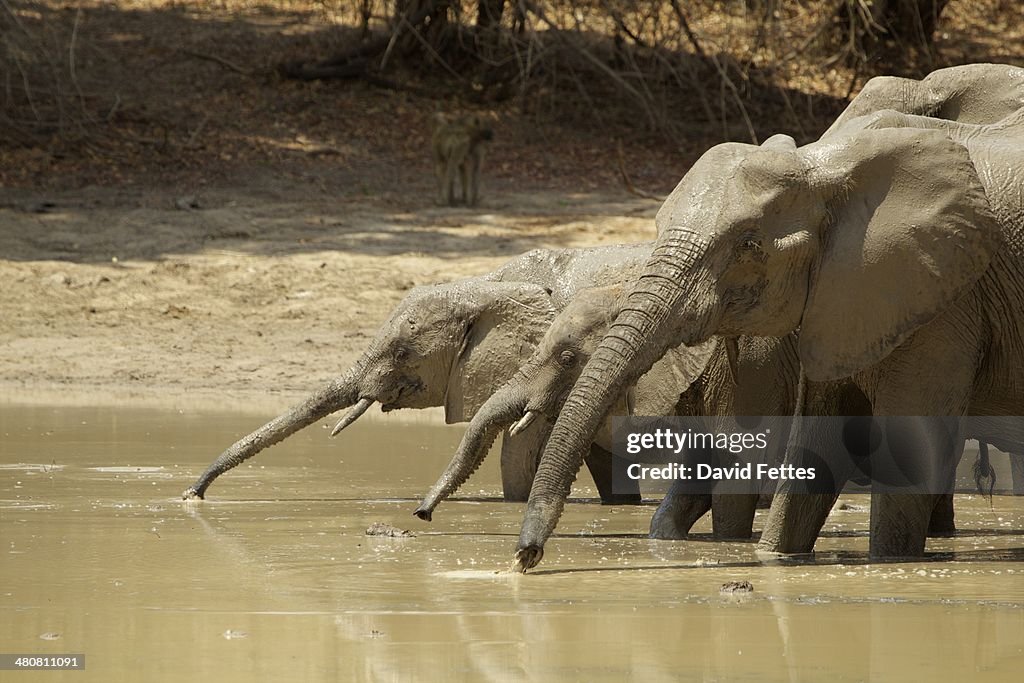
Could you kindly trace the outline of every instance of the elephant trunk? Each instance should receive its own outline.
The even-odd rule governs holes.
[[[235,443],[221,454],[206,470],[192,486],[185,490],[182,497],[186,500],[204,498],[205,492],[214,479],[265,449],[281,441],[292,434],[328,415],[356,403],[358,390],[356,381],[359,375],[358,366],[343,377],[331,382],[303,402]]]
[[[663,241],[656,250],[621,307],[621,311],[587,364],[565,402],[547,443],[534,480],[512,570],[522,572],[535,566],[542,558],[544,545],[556,526],[571,488],[595,433],[617,397],[651,367],[668,348],[682,342],[699,342],[710,325],[713,309],[708,284],[691,276],[684,288],[684,272],[694,273],[706,250],[695,241],[688,241],[680,234]],[[679,339],[680,322],[687,326],[687,339]],[[687,305],[686,315],[680,315],[680,304]]]
[[[473,417],[457,450],[448,466],[414,512],[417,517],[426,521],[431,521],[433,511],[439,503],[456,491],[479,467],[500,432],[514,422],[522,415],[527,403],[527,395],[518,376],[489,398]]]

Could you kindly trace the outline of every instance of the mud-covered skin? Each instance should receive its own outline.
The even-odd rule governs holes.
[[[1001,64],[970,64],[936,70],[921,80],[887,76],[871,78],[822,137],[826,138],[841,130],[848,122],[856,118],[882,110],[891,110],[902,113],[983,125],[997,122],[1024,106],[1024,68]]]
[[[468,421],[480,406],[526,360],[558,311],[576,290],[606,278],[608,270],[639,266],[650,253],[650,243],[581,249],[532,250],[485,275],[444,284],[414,288],[393,311],[351,369],[296,406],[227,448],[183,495],[184,499],[201,499],[215,478],[301,429],[333,413],[351,406],[358,407],[338,425],[346,426],[374,402],[384,410],[444,406],[447,423]],[[539,432],[531,432],[504,439],[502,449],[502,474],[504,494],[509,501],[527,499],[541,443]],[[600,482],[599,487],[610,490],[610,482]]]
[[[1024,140],[1019,119],[985,127],[905,116],[890,112],[864,127],[851,120],[834,136],[792,151],[729,143],[712,148],[691,169],[658,213],[659,237],[650,260],[628,294],[627,303],[574,386],[549,439],[537,473],[520,539],[520,549],[541,546],[553,530],[549,513],[570,482],[579,445],[589,440],[620,391],[649,369],[665,350],[681,343],[697,344],[713,335],[775,336],[800,328],[799,355],[809,382],[827,383],[851,376],[877,415],[1021,415],[1024,397],[1024,207],[1019,189],[1024,180]],[[880,557],[920,556],[937,497],[876,494],[872,503],[871,554]],[[771,552],[809,552],[834,499],[792,495],[783,485],[774,500],[760,545]],[[946,469],[954,455],[935,443],[917,455]],[[801,431],[793,453],[815,436]]]
[[[791,415],[795,405],[797,372],[795,336],[789,335],[781,339],[742,339],[731,345],[738,350],[735,366],[727,360],[727,345],[716,339],[692,348],[684,346],[669,349],[637,383],[621,393],[588,448],[612,449],[611,415],[661,415],[716,416],[716,427],[727,428],[731,415]],[[429,521],[436,506],[461,486],[483,461],[494,437],[514,423],[513,433],[524,424],[553,424],[571,387],[620,310],[624,286],[620,284],[584,290],[559,313],[531,357],[506,384],[493,395],[475,415],[450,464],[413,514]],[[665,498],[652,524],[652,538],[684,538],[698,517],[712,508],[715,536],[722,538],[749,538],[759,493],[730,491],[726,483],[715,494],[705,497],[674,492]],[[582,463],[589,453],[582,453],[577,460]],[[770,457],[781,461],[781,451]]]

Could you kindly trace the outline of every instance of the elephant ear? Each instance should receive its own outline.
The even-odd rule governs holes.
[[[713,337],[706,341],[690,347],[680,345],[668,350],[637,383],[639,399],[634,406],[637,415],[647,416],[672,415],[681,395],[688,391],[694,382],[702,376],[715,354],[716,349],[722,341],[719,337]]]
[[[529,357],[553,320],[555,313],[549,290],[531,283],[492,282],[481,288],[467,304],[472,310],[461,348],[450,370],[445,398],[445,420],[450,424],[469,420],[490,396],[508,380]]]
[[[800,357],[809,379],[820,381],[845,377],[876,364],[971,288],[985,272],[1003,237],[967,149],[949,139],[943,131],[906,129],[868,130],[805,150],[813,162],[812,176],[825,196],[831,223],[823,228],[818,266],[811,276],[799,337]]]

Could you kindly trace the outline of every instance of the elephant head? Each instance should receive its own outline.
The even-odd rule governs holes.
[[[780,336],[799,329],[799,356],[806,378],[822,381],[846,377],[875,365],[969,289],[982,277],[1003,237],[968,151],[939,130],[887,128],[862,130],[791,150],[727,143],[712,148],[699,159],[668,198],[656,217],[660,233],[651,256],[627,295],[620,312],[571,391],[550,436],[533,485],[517,553],[516,568],[523,571],[539,562],[579,465],[580,444],[588,442],[618,395],[671,346],[697,344],[713,336]]]
[[[512,436],[528,428],[539,418],[550,429],[570,390],[610,325],[619,312],[624,286],[620,284],[589,289],[581,292],[558,314],[531,357],[508,382],[494,393],[474,416],[451,462],[414,514],[429,522],[436,506],[461,486],[482,463],[493,441],[501,431],[511,426]],[[665,355],[636,386],[627,388],[616,398],[615,411],[621,414],[631,414],[638,401],[643,414],[669,414],[681,395],[703,371],[711,356],[714,344],[710,342],[695,349],[681,348]],[[611,430],[606,428],[598,438],[610,450]]]
[[[194,485],[185,491],[184,498],[201,498],[214,478],[295,432],[340,409],[353,408],[338,424],[332,434],[337,434],[364,413],[374,403],[380,403],[382,410],[444,406],[447,423],[469,419],[499,385],[511,376],[530,353],[555,315],[548,289],[530,283],[496,282],[474,278],[447,284],[416,288],[401,302],[351,369],[282,415],[232,445],[215,460]]]

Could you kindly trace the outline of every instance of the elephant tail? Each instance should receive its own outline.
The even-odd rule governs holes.
[[[973,465],[973,475],[978,492],[982,495],[987,497],[991,503],[994,489],[996,482],[996,474],[990,460],[988,444],[983,441],[979,441],[979,453]],[[986,480],[987,482],[987,492],[986,489]]]

